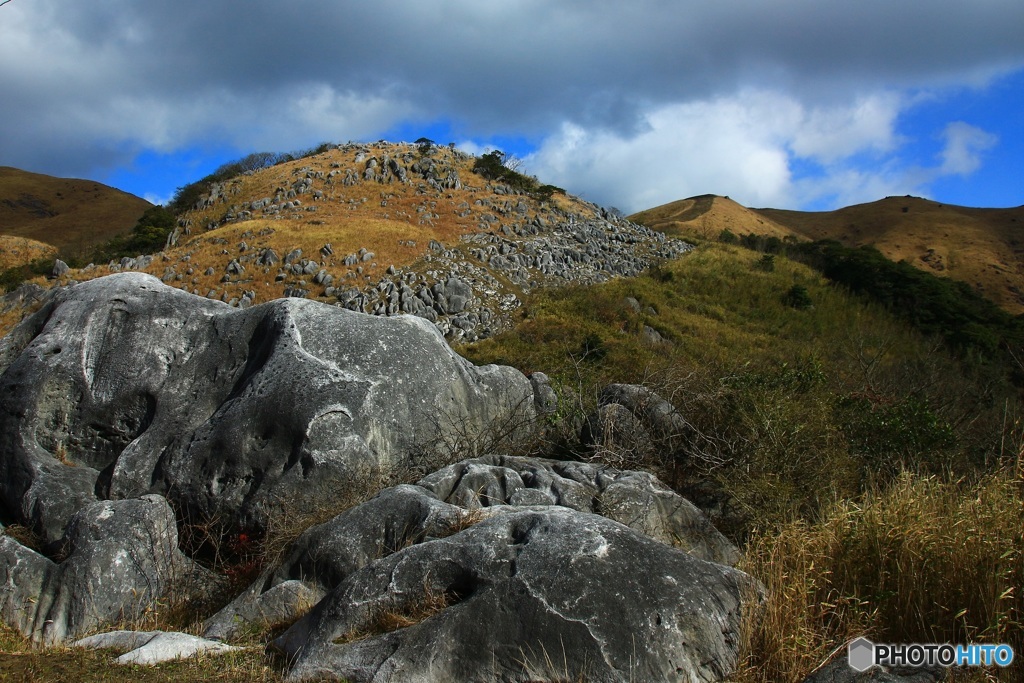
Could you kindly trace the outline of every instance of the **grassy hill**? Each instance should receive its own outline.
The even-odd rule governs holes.
[[[8,167],[0,167],[0,235],[30,239],[64,252],[77,253],[85,251],[114,237],[130,231],[140,217],[151,204],[140,198],[93,181],[57,178]]]
[[[724,229],[739,235],[752,232],[757,234],[782,238],[797,235],[794,231],[727,198],[713,195],[703,195],[676,201],[636,213],[629,219],[669,234],[700,239],[716,239]]]
[[[806,212],[771,209],[747,209],[725,198],[705,196],[682,200],[640,212],[629,218],[650,226],[696,237],[715,238],[725,228],[737,235],[751,233],[782,238],[789,236],[810,240],[832,239],[852,247],[871,245],[892,261],[905,260],[917,267],[937,275],[963,281],[1014,315],[1024,313],[1024,207],[1001,209],[970,208],[943,204],[915,197],[894,197],[826,212]]]

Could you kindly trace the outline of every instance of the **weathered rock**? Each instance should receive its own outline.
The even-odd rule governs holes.
[[[558,408],[558,398],[556,393],[550,385],[550,381],[547,375],[541,372],[535,372],[530,374],[529,378],[534,391],[535,401],[535,406],[539,414],[547,414],[556,412]]]
[[[56,259],[50,275],[54,278],[58,278],[62,277],[68,273],[70,269],[68,265],[63,261],[59,259]]]
[[[644,424],[625,406],[615,403],[598,406],[595,412],[588,416],[581,429],[580,439],[581,443],[594,449],[603,459],[617,461],[639,460],[653,453],[655,444]]]
[[[615,470],[595,464],[494,455],[453,464],[424,478],[416,486],[405,485],[386,489],[373,499],[303,533],[286,559],[206,623],[205,636],[227,640],[250,626],[291,622],[327,593],[343,583],[352,574],[376,560],[414,544],[449,535],[487,516],[535,506],[565,507],[582,512],[597,512],[648,536],[706,560],[731,565],[738,560],[738,552],[695,507],[646,473]]]
[[[114,660],[119,664],[151,665],[201,655],[217,655],[241,649],[216,641],[197,637],[186,633],[158,631],[125,631],[121,630],[98,634],[81,639],[73,643],[74,646],[88,649],[114,649],[125,653]]]
[[[529,380],[515,370],[496,366],[475,367],[451,351],[433,325],[417,317],[374,318],[312,301],[283,299],[240,310],[173,289],[146,274],[124,273],[65,288],[0,344],[0,481],[0,504],[7,519],[30,526],[48,542],[60,538],[72,514],[98,498],[130,498],[152,492],[165,494],[195,520],[217,519],[258,529],[283,500],[301,510],[374,473],[408,466],[435,444],[451,442],[446,429],[473,436],[502,423],[529,433],[535,399]]]
[[[0,619],[38,644],[53,644],[77,637],[119,620],[138,618],[158,600],[173,592],[176,599],[203,592],[208,577],[179,551],[174,514],[165,500],[159,496],[148,495],[139,499],[97,502],[87,506],[74,515],[59,546],[66,559],[58,563],[24,546],[8,535],[0,535]]]
[[[693,428],[672,404],[644,386],[625,384],[611,384],[604,388],[599,395],[599,405],[604,406],[619,405],[627,409],[650,436],[662,441],[665,446],[680,447],[693,437]],[[614,415],[618,417],[621,411],[615,411]]]
[[[506,505],[532,505],[540,503],[568,507],[579,511],[597,513],[628,526],[652,538],[683,549],[703,559],[733,566],[740,558],[737,549],[713,527],[707,518],[691,503],[674,492],[649,473],[611,468],[601,464],[499,455],[491,455],[450,465],[420,480],[417,485],[427,489],[440,500],[468,509]]]
[[[494,515],[451,536],[413,545],[373,562],[350,575],[274,643],[294,663],[287,680],[299,681],[328,676],[358,681],[521,681],[551,678],[598,681],[666,680],[721,680],[736,666],[741,604],[746,591],[755,596],[754,582],[740,571],[698,559],[605,518],[560,507],[517,509]],[[405,627],[380,633],[387,615]]]

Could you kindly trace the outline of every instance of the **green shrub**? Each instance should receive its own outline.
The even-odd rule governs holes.
[[[739,238],[733,232],[726,228],[719,233],[718,240],[723,243],[728,244],[735,244],[739,242]]]
[[[783,302],[790,307],[799,310],[807,310],[813,307],[813,303],[805,286],[798,284],[794,284],[783,297]]]
[[[754,264],[756,269],[766,272],[773,272],[775,267],[774,258],[776,257],[772,254],[763,254],[759,260]]]

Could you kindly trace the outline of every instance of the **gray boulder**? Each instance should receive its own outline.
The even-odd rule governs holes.
[[[115,660],[119,664],[152,665],[202,655],[217,655],[241,649],[215,641],[201,638],[186,633],[158,631],[128,631],[120,630],[89,636],[73,643],[74,646],[88,649],[112,649],[125,652]]]
[[[201,594],[211,578],[178,551],[175,517],[167,501],[155,494],[138,499],[92,503],[75,514],[58,548],[58,553],[67,558],[56,562],[23,545],[9,535],[0,535],[0,618],[35,643],[49,645],[75,638],[117,621],[139,619],[159,600],[182,599]]]
[[[51,274],[53,278],[59,278],[64,276],[68,273],[70,269],[68,265],[63,261],[59,259],[55,259],[54,265],[52,269]]]
[[[491,455],[450,465],[420,480],[418,486],[425,488],[440,500],[468,509],[510,505],[557,505],[583,512],[596,513],[628,526],[652,538],[684,550],[702,559],[732,566],[739,560],[739,553],[733,544],[715,529],[702,512],[691,503],[674,492],[649,473],[611,468],[598,463],[591,463],[497,455]]]
[[[97,499],[137,497],[150,492],[166,494],[191,521],[221,520],[225,527],[260,529],[285,500],[292,513],[318,507],[354,486],[364,488],[367,477],[425,464],[435,444],[459,445],[504,424],[513,437],[531,433],[535,398],[529,379],[509,367],[476,367],[452,352],[434,326],[418,317],[376,318],[309,300],[283,299],[240,310],[165,286],[152,276],[126,272],[63,289],[0,343],[0,508],[7,519],[29,526],[49,542],[60,538],[74,513]]]
[[[547,459],[491,455],[450,465],[420,480],[417,484],[388,488],[372,499],[306,531],[294,544],[289,555],[206,624],[205,637],[229,640],[253,625],[257,627],[291,622],[358,571],[382,557],[430,540],[446,537],[488,516],[541,506],[601,514],[640,533],[699,558],[730,566],[738,560],[738,550],[714,528],[699,510],[646,473],[617,470],[590,463],[556,461]]]
[[[581,440],[584,444],[595,448],[605,457],[613,460],[617,458],[626,463],[637,462],[648,456],[659,454],[663,457],[675,453],[686,452],[687,448],[697,440],[697,434],[693,427],[673,405],[653,391],[641,385],[621,384],[610,384],[601,391],[598,398],[598,409],[588,417],[581,431]]]
[[[273,643],[293,665],[286,679],[296,681],[333,677],[356,681],[503,681],[556,680],[620,681],[653,680],[722,681],[736,666],[741,607],[745,595],[757,595],[752,580],[742,572],[696,558],[603,517],[559,507],[510,510],[490,517],[453,535],[413,545],[371,563],[352,574]]]

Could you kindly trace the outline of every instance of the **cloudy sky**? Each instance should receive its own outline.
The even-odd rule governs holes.
[[[973,206],[1015,206],[1024,203],[1024,3],[1019,0],[633,0],[627,3],[607,0],[302,0],[229,2],[225,0],[8,0],[0,9],[0,164],[60,176],[96,179],[158,202],[173,196],[174,190],[251,151],[296,151],[325,141],[414,140],[422,136],[470,150],[499,149],[521,156],[528,172],[600,204],[631,212],[704,192],[727,195],[748,206],[822,210],[904,193]]]

